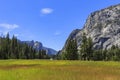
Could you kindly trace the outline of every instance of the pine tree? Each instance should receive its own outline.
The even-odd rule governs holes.
[[[93,47],[93,43],[91,37],[87,38],[85,34],[86,33],[83,33],[81,46],[80,49],[81,47],[80,52],[80,56],[81,60],[88,60],[92,59]]]
[[[102,50],[95,50],[93,53],[93,58],[92,59],[96,61],[100,61],[103,60]]]
[[[83,33],[81,46],[80,49],[81,47],[80,52],[81,61],[82,60],[86,60],[87,58],[87,36],[86,38],[85,33]]]
[[[0,38],[0,59],[33,59],[38,58],[39,55],[36,54],[37,51],[31,46],[30,46],[26,43],[24,43],[18,42],[17,36],[16,38],[13,34],[12,40],[11,38],[10,40],[9,33],[6,34],[8,35],[1,37]],[[43,59],[46,58],[44,59],[48,58],[48,55],[47,55],[45,50],[41,50],[41,54]]]
[[[91,38],[90,36],[87,40],[87,60],[90,60],[92,58],[93,48],[93,43]]]
[[[10,49],[10,44],[11,40],[10,39],[9,34],[8,32],[5,39],[6,49],[7,58],[10,58],[10,52],[11,54]]]
[[[78,58],[77,48],[77,44],[76,40],[69,40],[67,44],[66,49],[62,56],[63,56],[63,59],[72,60],[77,60]]]

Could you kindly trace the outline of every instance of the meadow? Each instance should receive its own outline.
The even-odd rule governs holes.
[[[105,61],[65,61],[59,60],[61,61],[53,60],[0,60],[0,80],[120,80],[120,62],[115,62],[109,61],[103,62]]]

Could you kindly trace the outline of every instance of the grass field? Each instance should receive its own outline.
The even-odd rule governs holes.
[[[103,62],[85,61],[60,61],[52,60],[54,61],[46,60],[0,60],[0,80],[120,80],[120,63],[118,62]]]

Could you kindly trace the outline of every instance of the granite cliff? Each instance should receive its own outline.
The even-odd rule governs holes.
[[[91,37],[93,41],[94,45],[94,49],[107,49],[111,48],[112,45],[118,45],[120,48],[120,4],[117,5],[111,6],[107,8],[100,10],[94,12],[89,15],[83,28],[84,29],[77,29],[72,31],[72,33],[71,33],[66,41],[65,46],[64,44],[63,51],[66,47],[66,43],[67,45],[68,40],[75,39],[77,40],[78,49],[80,47],[82,39],[82,34],[85,33],[86,33],[87,38],[88,37]]]

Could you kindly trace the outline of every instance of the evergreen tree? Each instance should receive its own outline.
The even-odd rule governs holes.
[[[93,53],[93,58],[92,59],[96,61],[100,61],[103,60],[102,50],[95,50]]]
[[[62,56],[63,56],[63,59],[72,60],[77,60],[78,58],[77,48],[77,44],[76,40],[69,40],[67,44],[66,49]]]
[[[90,36],[87,40],[87,47],[86,45],[87,49],[86,53],[87,51],[87,60],[90,60],[92,58],[93,48],[93,43],[91,38]]]
[[[81,46],[80,49],[81,47],[80,52],[80,56],[81,60],[86,60],[87,58],[87,36],[86,38],[85,33],[83,33]]]
[[[80,49],[80,59],[83,60],[91,60],[92,59],[93,47],[93,43],[91,37],[87,38],[85,34],[86,33],[83,33],[81,46]]]

